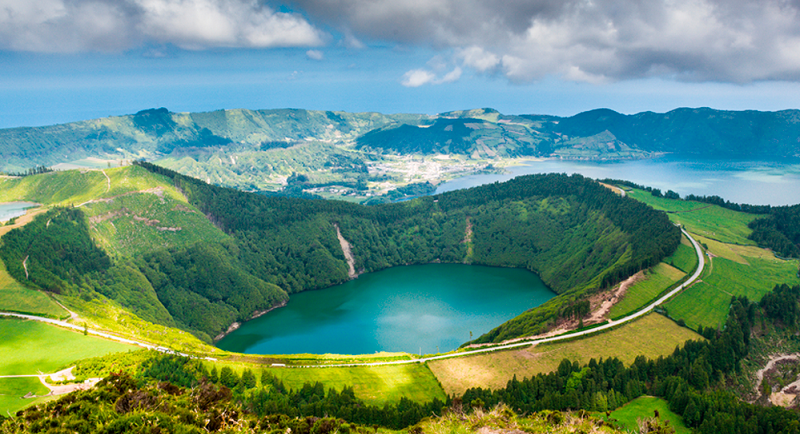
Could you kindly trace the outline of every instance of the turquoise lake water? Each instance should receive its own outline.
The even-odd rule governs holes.
[[[544,303],[555,295],[535,274],[525,270],[451,264],[429,264],[397,267],[365,275],[344,284],[322,290],[293,294],[287,306],[245,323],[242,327],[218,342],[217,346],[225,350],[254,354],[286,354],[309,353],[367,354],[379,351],[401,351],[426,354],[453,350],[470,339],[470,331],[475,338],[526,310]]]

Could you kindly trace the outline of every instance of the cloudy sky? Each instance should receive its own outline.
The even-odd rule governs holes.
[[[505,113],[541,113],[567,115],[604,106],[621,112],[666,111],[680,106],[772,110],[798,108],[800,93],[800,0],[299,0],[284,2],[265,0],[0,0],[0,127],[47,124],[131,112],[162,105],[174,111],[202,111],[223,108],[268,108],[291,107],[334,110],[433,113],[462,108],[493,107]]]

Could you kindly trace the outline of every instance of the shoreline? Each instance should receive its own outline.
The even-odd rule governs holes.
[[[251,316],[246,322],[255,319],[268,313],[276,309],[281,308],[286,306],[289,300],[285,300],[278,304],[272,306],[268,309],[254,312]],[[213,344],[221,340],[228,335],[239,328],[243,323],[236,321],[229,326],[227,330],[223,332],[218,335],[213,339]]]

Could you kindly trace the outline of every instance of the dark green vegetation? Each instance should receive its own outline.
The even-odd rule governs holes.
[[[542,175],[521,177],[505,183],[489,185],[400,203],[367,207],[344,202],[261,196],[213,186],[147,163],[139,163],[144,167],[170,178],[195,206],[238,242],[238,258],[250,273],[285,289],[290,293],[329,286],[348,279],[346,263],[336,235],[337,226],[352,246],[356,270],[369,272],[401,264],[470,261],[475,264],[525,268],[538,273],[546,284],[561,295],[484,336],[480,341],[497,341],[543,330],[559,316],[573,315],[586,293],[612,284],[639,270],[653,265],[674,251],[680,241],[680,232],[664,216],[637,202],[619,197],[609,190],[580,176]],[[472,228],[472,255],[467,257],[466,232],[467,216]]]
[[[790,328],[797,327],[797,308],[800,287],[780,287],[760,305],[743,298],[731,298],[730,312],[723,330],[708,328],[699,330],[708,341],[690,341],[671,355],[654,361],[639,356],[631,366],[625,367],[618,359],[592,360],[584,366],[564,360],[557,371],[522,380],[512,379],[504,390],[469,389],[462,397],[464,403],[480,402],[490,406],[503,401],[516,411],[537,411],[543,409],[580,409],[603,411],[614,409],[644,394],[661,397],[669,403],[670,410],[681,416],[685,424],[701,433],[792,433],[800,431],[800,416],[795,412],[778,407],[762,407],[744,402],[723,387],[727,378],[737,373],[751,346],[752,331],[757,323],[772,322]]]
[[[156,358],[145,364],[137,374],[120,373],[112,374],[89,391],[77,392],[50,403],[37,405],[17,413],[16,418],[6,420],[0,416],[0,432],[9,433],[47,432],[110,433],[196,433],[215,432],[234,433],[361,434],[400,432],[391,430],[416,425],[405,432],[419,433],[423,432],[478,433],[488,429],[518,432],[541,432],[558,433],[591,432],[614,434],[621,432],[586,414],[566,414],[548,411],[533,415],[519,416],[505,406],[499,406],[491,411],[464,413],[459,401],[450,407],[429,408],[424,420],[416,414],[423,407],[412,404],[378,407],[365,405],[354,397],[351,391],[325,391],[321,384],[308,384],[298,391],[287,390],[278,379],[261,376],[261,387],[256,387],[259,378],[250,370],[241,379],[224,369],[222,373],[210,372],[198,383],[197,372],[189,363],[163,358]],[[230,383],[234,389],[220,383]],[[651,421],[655,427],[662,424]]]
[[[772,249],[775,253],[785,257],[792,257],[796,258],[800,257],[800,204],[788,207],[773,207],[771,208],[769,217],[756,219],[748,225],[753,231],[750,238],[755,241],[760,245]]]

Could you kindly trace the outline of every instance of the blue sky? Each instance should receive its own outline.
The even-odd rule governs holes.
[[[331,110],[433,113],[464,108],[493,107],[504,113],[573,114],[602,106],[629,114],[648,110],[662,112],[684,106],[739,110],[776,110],[796,108],[800,90],[800,8],[797,2],[733,0],[601,1],[345,0],[279,2],[239,0],[0,0],[0,127],[35,126],[135,112],[142,109],[162,106],[174,111],[203,111],[227,108],[302,108]]]

